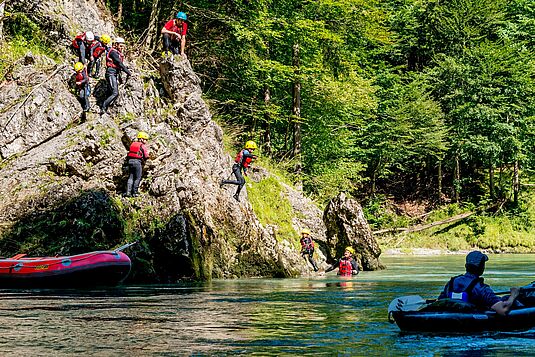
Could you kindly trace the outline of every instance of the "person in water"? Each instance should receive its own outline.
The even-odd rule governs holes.
[[[345,248],[343,257],[339,261],[338,263],[334,264],[324,272],[329,272],[337,268],[339,268],[338,275],[343,276],[351,276],[359,274],[359,270],[358,265],[356,261],[353,257],[356,251],[350,246]]]
[[[453,277],[450,280],[445,286],[438,299],[444,299],[448,298],[468,302],[473,304],[479,308],[495,310],[499,315],[506,315],[511,309],[520,292],[518,288],[514,287],[510,288],[511,295],[504,301],[496,295],[489,285],[484,284],[484,279],[480,277],[484,274],[485,266],[485,262],[488,261],[488,256],[478,251],[472,251],[466,257],[466,262],[465,266],[466,270],[465,274]]]
[[[314,242],[311,237],[310,235],[311,233],[309,229],[305,228],[301,230],[301,237],[300,241],[302,249],[301,250],[301,254],[305,260],[309,259],[308,260],[312,266],[315,272],[317,272],[318,268],[316,263],[313,257],[314,249]]]

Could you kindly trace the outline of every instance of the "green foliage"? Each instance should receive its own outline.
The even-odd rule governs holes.
[[[296,242],[297,235],[292,226],[292,218],[294,215],[293,209],[289,201],[284,195],[284,188],[275,177],[269,177],[258,182],[252,182],[250,180],[247,184],[248,196],[250,202],[257,217],[263,225],[273,225],[275,229],[277,240],[281,241],[285,239],[291,242]]]

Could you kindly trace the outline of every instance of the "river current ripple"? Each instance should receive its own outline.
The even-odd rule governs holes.
[[[389,268],[378,272],[364,272],[354,279],[343,279],[331,274],[323,277],[292,279],[246,279],[218,281],[207,283],[175,285],[127,286],[104,290],[0,290],[0,323],[4,330],[0,337],[0,355],[69,356],[74,355],[115,356],[126,354],[133,356],[232,355],[307,355],[374,356],[378,355],[423,356],[447,355],[476,356],[532,355],[535,345],[535,330],[519,333],[497,333],[466,336],[403,335],[387,318],[387,306],[393,298],[405,295],[420,295],[426,298],[435,298],[449,277],[463,272],[464,255],[424,257],[386,257],[381,259]],[[535,280],[533,268],[534,255],[491,255],[484,278],[496,290],[507,290],[509,286],[521,286]]]

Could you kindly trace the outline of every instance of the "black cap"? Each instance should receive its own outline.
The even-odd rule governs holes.
[[[481,266],[484,262],[488,261],[488,256],[479,251],[471,251],[466,257],[466,265]]]

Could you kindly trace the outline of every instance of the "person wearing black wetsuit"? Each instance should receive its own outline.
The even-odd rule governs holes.
[[[119,94],[119,89],[118,84],[123,82],[121,76],[121,71],[126,72],[127,77],[124,83],[128,82],[131,75],[131,73],[124,63],[124,57],[123,53],[125,48],[125,42],[123,38],[119,37],[114,40],[114,46],[106,49],[106,80],[108,87],[109,97],[102,103],[100,115],[106,114],[109,107],[117,98]]]

